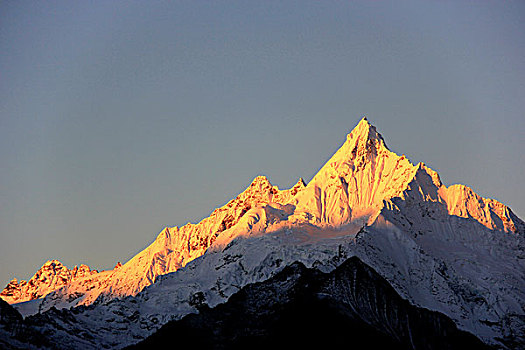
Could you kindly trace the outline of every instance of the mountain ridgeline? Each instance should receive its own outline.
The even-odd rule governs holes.
[[[421,307],[445,315],[459,328],[474,334],[487,344],[502,348],[525,348],[525,338],[525,248],[525,223],[506,206],[498,201],[482,197],[464,185],[445,186],[437,173],[423,163],[415,164],[389,150],[383,137],[364,117],[349,134],[339,149],[307,184],[301,179],[290,189],[282,190],[272,185],[266,177],[260,175],[239,195],[198,223],[164,228],[150,245],[123,265],[101,273],[83,266],[70,270],[55,260],[49,262],[28,282],[12,281],[0,295],[23,315],[33,331],[43,334],[52,346],[67,348],[121,348],[145,339],[169,322],[200,311],[214,323],[220,312],[213,307],[227,302],[232,295],[255,283],[270,280],[285,267],[297,262],[319,271],[300,272],[309,276],[315,273],[323,281],[345,261],[354,256],[374,270],[408,303],[419,308],[416,314],[424,314]],[[365,334],[383,334],[391,341],[392,332],[355,313],[367,312],[362,306],[353,314],[345,308],[347,304],[333,294],[326,299],[319,299],[321,284],[303,289],[317,312],[326,307],[327,312],[347,310],[334,316],[344,324],[353,324]],[[424,338],[412,322],[407,329],[415,334],[407,338],[395,338],[396,344],[406,346],[408,340],[417,342]],[[413,309],[391,298],[392,309],[411,315]],[[294,302],[277,302],[269,308],[293,308]],[[436,327],[436,337],[441,337],[452,329]],[[195,295],[202,296],[207,307],[194,302]],[[272,317],[282,322],[290,318],[282,318],[276,313]],[[394,320],[413,320],[389,314]],[[402,321],[393,328],[404,332]],[[180,321],[178,329],[190,321]]]

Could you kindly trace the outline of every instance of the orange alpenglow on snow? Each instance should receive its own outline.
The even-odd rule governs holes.
[[[468,218],[489,229],[512,233],[525,231],[525,225],[509,208],[495,200],[482,198],[464,185],[444,186],[436,172],[421,163],[414,165],[404,155],[400,156],[390,151],[381,135],[364,117],[347,136],[344,143],[306,186],[302,178],[290,189],[282,190],[272,185],[265,176],[256,177],[246,190],[197,224],[189,223],[181,227],[167,227],[159,233],[155,241],[149,246],[123,265],[117,264],[113,270],[98,273],[84,268],[83,272],[75,274],[57,267],[48,279],[41,279],[36,275],[27,283],[14,280],[5,288],[1,295],[10,304],[44,297],[48,292],[53,294],[41,302],[40,311],[55,306],[67,307],[92,304],[95,300],[106,301],[114,298],[137,294],[145,287],[154,283],[157,277],[178,270],[189,262],[201,256],[211,247],[223,247],[237,237],[260,235],[288,227],[303,227],[314,228],[319,232],[327,232],[340,229],[348,225],[389,225],[417,232],[424,230],[426,220],[452,220],[451,217]]]

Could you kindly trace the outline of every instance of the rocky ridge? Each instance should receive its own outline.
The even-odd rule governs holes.
[[[66,282],[53,289],[46,289],[47,293],[40,293],[24,298],[16,298],[10,283],[4,290],[5,295],[12,294],[11,298],[3,299],[11,303],[29,300],[40,299],[29,305],[25,305],[18,310],[25,315],[43,311],[53,307],[68,307],[80,305],[89,305],[95,302],[103,302],[119,297],[135,295],[145,287],[152,284],[158,276],[178,270],[194,259],[203,255],[208,248],[218,239],[223,240],[228,239],[220,237],[231,228],[237,225],[249,210],[253,208],[259,208],[269,203],[278,206],[288,202],[306,186],[301,178],[292,188],[285,190],[279,190],[278,186],[273,186],[265,176],[258,176],[252,182],[247,189],[223,206],[214,210],[211,215],[197,224],[189,223],[181,227],[167,227],[160,232],[154,242],[126,263],[113,270],[92,274]]]
[[[46,295],[64,286],[83,278],[91,276],[100,272],[96,270],[91,270],[89,266],[82,264],[70,269],[57,260],[49,260],[35,273],[29,281],[13,279],[4,289],[0,294],[0,297],[5,301],[11,304],[42,298]]]

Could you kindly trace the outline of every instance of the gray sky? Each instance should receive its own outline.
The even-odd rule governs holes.
[[[245,189],[256,175],[265,175],[282,189],[293,185],[299,177],[309,180],[338,147],[364,114],[377,127],[391,149],[415,162],[423,161],[439,172],[444,184],[464,183],[483,196],[495,198],[510,206],[520,217],[525,218],[523,175],[525,171],[525,3],[508,1],[357,2],[259,1],[226,2],[4,1],[0,3],[0,281],[2,287],[13,277],[28,279],[46,260],[56,258],[70,267],[81,262],[100,269],[112,268],[117,261],[124,262],[151,242],[162,228],[198,221]]]

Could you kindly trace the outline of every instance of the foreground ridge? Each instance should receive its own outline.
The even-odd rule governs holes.
[[[228,301],[211,309],[198,298],[193,298],[200,314],[191,314],[178,321],[171,321],[154,334],[130,349],[149,349],[159,347],[173,339],[179,339],[177,345],[211,349],[251,348],[264,349],[271,347],[302,347],[311,348],[320,346],[324,348],[351,344],[358,348],[421,349],[490,349],[478,339],[469,333],[458,330],[453,321],[443,314],[416,307],[401,298],[389,284],[375,271],[356,257],[350,257],[330,273],[324,273],[316,269],[308,269],[300,261],[287,266],[273,277],[262,282],[248,285],[230,297]]]
[[[177,345],[214,349],[251,348],[260,349],[272,346],[331,346],[348,345],[349,338],[354,347],[380,347],[387,346],[391,349],[462,349],[467,348],[490,349],[473,335],[458,329],[452,320],[443,314],[414,306],[402,299],[384,278],[357,257],[352,257],[345,260],[335,269],[327,274],[298,262],[288,265],[274,276],[261,282],[247,285],[231,296],[227,302],[210,310],[202,293],[195,294],[190,302],[199,310],[199,314],[188,315],[181,320],[169,322],[151,336],[129,349],[147,349],[160,347],[177,339]],[[13,307],[0,300],[0,345],[7,348],[27,348],[31,346],[43,348],[67,349],[71,346],[39,328],[41,324],[54,324],[57,320],[70,321],[75,319],[65,313],[46,314],[24,320]]]

